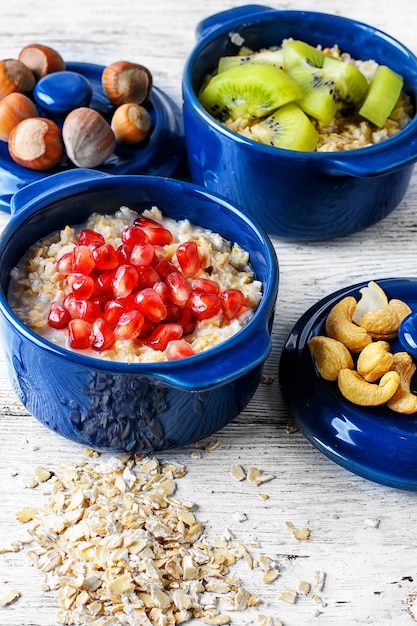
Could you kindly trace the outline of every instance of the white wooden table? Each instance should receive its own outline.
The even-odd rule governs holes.
[[[417,210],[417,170],[405,199],[391,217],[362,233],[326,243],[296,244],[274,241],[281,268],[280,290],[273,336],[273,350],[265,369],[273,384],[262,384],[249,406],[236,420],[217,435],[218,446],[211,450],[200,445],[201,456],[192,454],[193,448],[161,455],[186,466],[187,474],[179,486],[180,495],[197,503],[196,518],[205,522],[209,536],[220,538],[228,527],[240,541],[259,545],[249,549],[254,556],[262,552],[278,560],[281,575],[271,584],[263,584],[257,572],[237,566],[248,589],[266,600],[257,610],[269,616],[279,616],[284,626],[341,625],[405,626],[417,622],[417,507],[416,494],[383,487],[351,474],[322,456],[300,433],[294,432],[279,393],[277,372],[281,348],[294,323],[314,302],[341,287],[372,278],[416,276]],[[50,0],[15,0],[0,7],[0,58],[14,57],[23,45],[37,41],[57,48],[65,59],[106,64],[122,58],[146,64],[154,75],[155,83],[181,104],[181,77],[184,63],[194,44],[195,25],[209,14],[240,4],[237,0],[155,0],[151,2],[76,0],[66,3]],[[66,458],[81,462],[85,450],[48,431],[26,412],[11,388],[0,351],[0,547],[10,544],[20,528],[14,513],[23,506],[41,505],[45,499],[42,486],[32,489],[25,485],[38,465],[53,470]],[[41,591],[42,574],[29,564],[23,551],[0,554],[0,597],[12,588],[21,591],[19,600],[0,610],[0,626],[56,626],[57,603],[54,594]],[[337,13],[373,24],[395,36],[417,53],[415,7],[414,0],[380,1],[305,0],[270,4],[278,8],[310,9]],[[320,603],[300,595],[294,605],[279,599],[280,592],[296,588],[300,580],[313,581],[315,570],[326,574]],[[255,486],[233,480],[229,469],[235,464],[254,466],[275,476],[261,490],[270,497],[262,501]],[[257,624],[256,611],[231,614],[233,625]],[[284,523],[310,529],[309,541],[298,541]],[[5,226],[9,215],[1,214],[0,225]],[[239,522],[238,510],[246,515]]]

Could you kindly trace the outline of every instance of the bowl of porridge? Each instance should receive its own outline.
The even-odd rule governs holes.
[[[11,207],[12,217],[0,240],[0,322],[10,377],[16,394],[30,413],[50,429],[75,442],[98,449],[132,452],[146,452],[181,447],[202,439],[221,429],[245,408],[258,387],[264,362],[271,351],[271,332],[279,281],[278,263],[273,246],[262,228],[228,201],[190,183],[160,177],[111,175],[81,168],[48,177],[26,186],[12,197]]]
[[[417,155],[417,120],[415,116],[417,85],[417,60],[413,53],[395,39],[371,26],[343,17],[313,12],[278,10],[259,5],[247,5],[212,15],[197,25],[197,44],[189,56],[183,73],[183,116],[190,172],[193,181],[228,198],[257,220],[270,235],[289,240],[323,240],[350,235],[379,222],[399,205],[407,191]]]

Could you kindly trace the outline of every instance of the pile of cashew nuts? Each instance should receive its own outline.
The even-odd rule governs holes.
[[[399,327],[404,318],[412,312],[409,306],[403,301],[396,299],[389,300],[381,287],[372,280],[367,286],[360,290],[361,296],[358,302],[353,296],[346,296],[337,303],[328,314],[325,325],[326,336],[314,336],[308,344],[314,359],[315,365],[321,377],[330,381],[337,381],[341,394],[352,403],[362,406],[378,406],[384,404],[397,413],[410,414],[417,412],[417,396],[411,392],[410,385],[416,366],[411,356],[406,352],[391,352],[391,346],[389,342],[397,337]]]

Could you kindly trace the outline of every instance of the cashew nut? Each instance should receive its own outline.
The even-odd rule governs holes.
[[[359,355],[357,361],[357,371],[366,381],[371,383],[374,382],[380,378],[391,369],[394,362],[394,356],[390,351],[390,344],[385,341],[376,341],[365,347]]]
[[[383,310],[388,304],[388,299],[383,289],[374,281],[370,281],[367,286],[360,289],[361,298],[359,300],[353,316],[353,321],[359,325],[364,314],[371,310]]]
[[[365,328],[359,326],[352,321],[357,304],[356,299],[352,296],[347,296],[334,305],[329,313],[326,320],[326,334],[330,337],[339,341],[347,347],[350,352],[357,353],[361,352],[365,346],[371,343],[372,338]]]
[[[410,382],[416,370],[416,366],[411,356],[406,352],[399,352],[394,354],[394,361],[392,369],[398,373],[400,377],[400,384],[398,388],[387,404],[390,409],[396,412],[406,414],[417,413],[417,396],[410,391]]]
[[[376,406],[384,404],[393,396],[400,384],[400,375],[394,371],[390,371],[383,375],[379,383],[370,383],[364,380],[357,371],[344,368],[339,372],[338,379],[339,388],[343,396],[348,400],[357,405],[364,406]]]
[[[344,368],[353,369],[354,365],[352,357],[349,351],[344,344],[330,337],[322,336],[314,336],[308,344],[315,361],[315,365],[321,377],[326,380],[333,381],[337,379],[339,371]]]
[[[353,316],[353,321],[365,329],[371,336],[373,340],[387,340],[395,338],[398,332],[398,329],[402,321],[411,311],[410,307],[405,303],[397,299],[393,299],[389,301],[383,289],[372,280],[368,285],[360,290],[361,296]]]

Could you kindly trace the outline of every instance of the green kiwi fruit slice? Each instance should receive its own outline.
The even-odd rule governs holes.
[[[283,51],[281,48],[274,50],[264,50],[248,55],[244,55],[226,56],[219,59],[217,71],[220,73],[238,65],[243,65],[247,63],[254,63],[275,65],[283,69],[284,63],[284,58]]]
[[[368,89],[368,82],[365,76],[355,65],[330,56],[325,56],[323,64],[323,69],[327,76],[334,80],[340,94],[345,104],[349,105],[351,104],[357,106],[364,98]]]
[[[368,92],[359,111],[359,114],[378,127],[382,127],[385,123],[395,106],[401,94],[403,86],[403,78],[388,67],[384,65],[379,65],[370,83]]]
[[[274,65],[256,64],[246,64],[233,67],[212,77],[199,96],[200,102],[205,109],[220,121],[225,121],[230,118],[235,119],[241,118],[262,117],[267,115],[279,107],[289,102],[299,99],[303,95],[300,86],[285,72]]]
[[[306,64],[300,65],[290,68],[289,73],[298,83],[302,89],[303,93],[302,98],[296,102],[304,112],[325,125],[331,123],[342,100],[341,95],[334,80],[328,77],[325,71],[321,68],[312,67]]]
[[[282,46],[285,68],[288,69],[301,64],[307,64],[314,67],[322,67],[326,55],[323,51],[303,41],[290,39],[283,42]]]
[[[251,133],[254,139],[262,143],[276,147],[295,150],[308,151],[314,151],[317,145],[318,139],[318,134],[314,126],[305,113],[294,103],[290,103],[280,108],[267,118],[256,124],[251,127]]]

